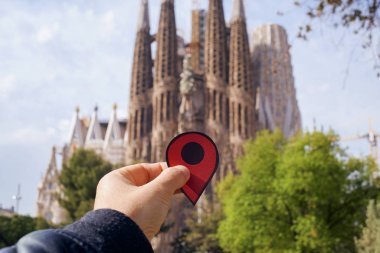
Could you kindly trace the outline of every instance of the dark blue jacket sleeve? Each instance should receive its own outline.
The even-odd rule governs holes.
[[[102,209],[87,213],[82,219],[62,229],[56,229],[44,230],[31,233],[21,238],[19,242],[12,247],[0,250],[0,253],[22,253],[26,252],[35,253],[57,253],[70,252],[74,253],[79,252],[92,252],[97,253],[102,252],[106,253],[111,252],[153,252],[151,245],[139,227],[129,218],[123,214],[113,210],[107,209]]]

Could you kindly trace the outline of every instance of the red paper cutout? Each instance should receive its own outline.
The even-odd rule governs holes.
[[[218,166],[219,160],[219,156],[217,148],[215,144],[209,136],[199,132],[187,132],[177,136],[169,143],[166,153],[166,158],[168,166],[171,167],[178,165],[185,165],[190,171],[191,175],[189,180],[181,189],[191,202],[195,205],[208,184],[211,180]]]

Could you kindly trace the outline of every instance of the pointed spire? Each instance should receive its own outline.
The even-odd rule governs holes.
[[[232,104],[234,104],[230,114],[232,119],[230,131],[231,136],[231,144],[233,148],[233,155],[236,157],[242,153],[243,140],[249,138],[253,137],[254,131],[254,116],[255,99],[256,95],[253,86],[252,71],[249,44],[247,28],[244,11],[243,0],[234,0],[233,12],[230,27],[230,35],[229,82],[230,94],[234,94],[230,98]]]
[[[231,19],[231,23],[239,19],[241,19],[245,20],[245,10],[243,0],[234,0],[233,5],[233,9]]]
[[[162,0],[160,14],[159,23],[159,27],[156,38],[157,44],[156,56],[155,63],[155,74],[156,82],[160,82],[170,77],[178,80],[177,57],[177,33],[176,25],[174,9],[174,0]]]
[[[71,132],[70,130],[69,141],[69,145],[77,147],[82,147],[84,144],[85,139],[84,132],[85,132],[84,127],[81,121],[79,113],[80,113],[80,109],[78,105],[75,110],[75,114],[73,118]]]
[[[133,99],[137,96],[145,92],[153,86],[153,82],[152,69],[153,63],[151,53],[151,46],[152,38],[149,32],[149,19],[148,0],[140,0],[141,2],[140,13],[138,23],[135,45],[133,64],[131,86],[130,96],[131,98],[131,104],[133,104]]]
[[[224,15],[223,4],[223,0],[209,0],[208,12],[207,13],[206,23],[205,54],[206,76],[212,76],[218,80],[226,82],[228,81],[228,55],[227,36],[227,32]],[[219,81],[219,86],[224,86],[224,84]]]
[[[101,129],[100,124],[98,118],[98,108],[97,104],[94,108],[93,114],[92,114],[90,122],[89,127],[86,138],[86,144],[87,144],[92,140],[102,140],[103,138]]]
[[[157,115],[153,118],[152,141],[152,161],[163,160],[161,149],[169,143],[169,136],[174,135],[177,130],[178,114],[177,101],[179,89],[178,80],[179,80],[178,55],[178,41],[175,16],[174,0],[163,0],[161,6],[158,30],[156,37],[157,45],[154,71],[153,106],[153,115]],[[143,115],[141,111],[136,115]],[[138,122],[138,118],[134,118],[135,122]],[[138,127],[134,133],[137,133]]]
[[[113,105],[113,109],[111,115],[106,132],[104,145],[104,149],[106,149],[110,143],[111,144],[113,142],[122,142],[123,138],[121,133],[120,124],[120,123],[117,116],[117,107],[116,103],[114,104]]]
[[[137,114],[142,115],[142,112],[147,109],[152,107],[153,70],[153,63],[151,49],[151,43],[153,42],[153,38],[150,33],[149,28],[149,21],[148,0],[140,0],[141,4],[138,28],[136,36],[134,52],[132,75],[130,93],[130,97],[128,113],[128,124],[126,125],[127,129],[125,132],[125,138],[128,142],[128,147],[127,152],[131,153],[130,158],[132,159],[126,161],[130,163],[138,159],[134,150],[141,150],[141,138],[134,138],[133,133],[140,129],[138,125]],[[152,118],[152,114],[149,114],[145,120],[145,124],[151,124]],[[149,136],[151,131],[151,127],[147,127],[146,135]],[[124,131],[124,125],[123,125],[118,128]],[[105,139],[106,144],[110,138]]]
[[[149,31],[150,30],[149,13],[149,9],[148,0],[141,0],[140,9],[138,20],[137,30],[139,31],[141,30],[145,30]]]
[[[49,167],[53,167],[53,165],[56,169],[56,148],[54,145],[52,148],[52,152],[51,157],[49,163]]]
[[[239,88],[243,88],[247,92],[252,92],[253,86],[252,82],[250,56],[249,43],[244,11],[243,0],[234,0],[233,12],[230,29],[230,46],[229,69],[229,85]]]

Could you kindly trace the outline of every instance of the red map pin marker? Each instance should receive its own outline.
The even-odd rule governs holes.
[[[182,188],[182,190],[189,200],[195,205],[216,171],[219,163],[219,154],[216,145],[210,137],[200,132],[186,132],[175,137],[170,143],[166,151],[166,158],[168,166],[171,167],[178,165],[186,166],[190,171],[191,175],[189,181]]]

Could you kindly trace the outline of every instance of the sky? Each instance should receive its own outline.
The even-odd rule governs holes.
[[[12,199],[20,183],[22,196],[19,212],[23,214],[35,215],[38,184],[48,165],[52,146],[61,146],[67,141],[71,122],[76,105],[80,107],[82,116],[90,115],[95,105],[99,105],[99,114],[102,119],[109,119],[113,103],[117,103],[119,117],[125,117],[128,104],[130,80],[139,1],[111,0],[2,0],[0,7],[0,206],[9,207],[16,204]],[[245,0],[249,35],[261,24],[274,23],[284,26],[288,33],[298,100],[302,116],[303,129],[312,130],[314,125],[327,129],[332,128],[343,137],[368,132],[368,118],[372,119],[374,129],[380,132],[380,120],[378,109],[380,105],[380,80],[373,69],[373,50],[362,50],[360,37],[342,29],[334,29],[331,25],[317,22],[307,42],[297,38],[298,27],[306,22],[305,10],[293,5],[293,0],[270,1],[262,0]],[[191,29],[191,11],[193,3],[189,0],[175,2],[178,33],[189,41]],[[351,155],[364,156],[369,154],[369,145],[364,141],[341,142]],[[156,33],[161,0],[150,0],[151,34]],[[224,0],[226,20],[230,17],[232,0]],[[207,7],[207,0],[199,0],[199,7]],[[280,10],[285,15],[277,15]]]

